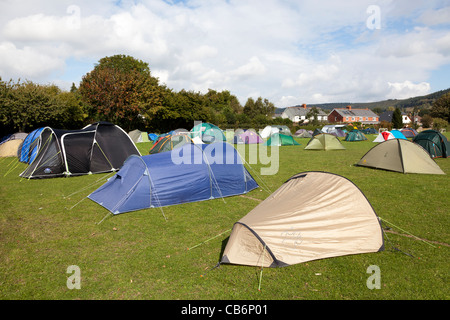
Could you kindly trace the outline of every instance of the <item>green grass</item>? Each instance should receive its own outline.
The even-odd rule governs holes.
[[[353,181],[364,193],[380,217],[387,221],[392,229],[386,233],[386,250],[382,252],[325,259],[276,269],[265,268],[262,274],[261,291],[258,291],[260,268],[229,265],[210,270],[217,264],[233,223],[245,215],[271,193],[261,188],[252,191],[246,197],[238,196],[155,209],[149,209],[109,217],[105,209],[85,197],[100,185],[108,174],[41,180],[21,180],[17,175],[26,167],[12,158],[0,159],[0,300],[81,299],[164,299],[206,300],[214,299],[337,300],[372,299],[388,300],[401,299],[449,299],[449,189],[450,159],[436,159],[446,176],[432,175],[404,174],[353,166],[375,144],[371,141],[357,142],[342,142],[347,149],[343,151],[304,151],[308,139],[297,139],[301,146],[280,148],[280,166],[276,175],[259,176],[262,164],[251,164],[250,172],[258,175],[273,192],[287,179],[296,173],[315,170],[336,173]],[[372,264],[380,267],[382,289],[368,290],[366,283],[368,277],[367,268]],[[65,282],[70,275],[66,271],[70,265],[78,265],[81,271],[81,290],[69,290]],[[150,143],[137,144],[143,154],[147,154]],[[191,250],[187,249],[223,233],[223,234]]]

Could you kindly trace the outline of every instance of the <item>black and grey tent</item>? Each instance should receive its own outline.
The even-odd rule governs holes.
[[[360,161],[355,165],[405,173],[430,174],[445,174],[437,164],[430,156],[424,148],[417,144],[405,139],[389,139],[377,145],[368,151],[360,160]]]
[[[223,253],[220,263],[265,267],[282,267],[319,259],[348,255],[382,251],[384,247],[383,234],[379,219],[368,200],[358,187],[349,180],[341,176],[325,172],[303,172],[293,176],[271,195],[238,221],[234,225],[230,236]]]
[[[133,142],[124,130],[118,126],[107,122],[98,122],[87,126],[80,130],[67,130],[53,129],[49,127],[44,128],[36,142],[38,147],[36,157],[30,164],[19,176],[26,178],[47,178],[98,173],[116,171],[120,169],[126,159],[131,155],[141,155]]]

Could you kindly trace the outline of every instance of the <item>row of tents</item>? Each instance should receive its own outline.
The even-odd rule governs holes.
[[[160,152],[141,156],[131,137],[119,127],[109,123],[99,122],[78,130],[59,130],[46,127],[27,136],[21,147],[20,160],[30,164],[20,176],[30,178],[41,178],[118,171],[115,175],[96,190],[89,194],[88,198],[105,208],[113,215],[139,210],[245,194],[259,187],[256,181],[244,165],[243,161],[235,148],[224,140],[225,136],[212,127],[201,127],[189,132],[178,132],[170,136],[187,137],[196,142],[182,144],[172,152]],[[370,203],[360,189],[352,181],[333,173],[308,171],[293,175],[268,197],[234,224],[228,241],[220,259],[220,264],[233,264],[264,267],[282,267],[319,259],[380,251],[384,249],[383,231],[378,217]],[[417,143],[403,139],[393,138],[379,143],[363,156],[357,165],[395,171],[434,174],[443,174],[430,155]],[[327,133],[317,133],[304,149],[318,150],[344,147],[335,135]],[[291,135],[279,132],[271,133],[266,142],[290,138],[295,141]],[[434,141],[431,136],[423,140]],[[448,150],[446,141],[444,156]],[[414,171],[416,167],[420,167],[421,171]]]

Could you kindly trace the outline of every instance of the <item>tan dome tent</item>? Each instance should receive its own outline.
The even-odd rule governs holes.
[[[310,139],[307,145],[304,149],[307,150],[345,150],[345,148],[337,137],[331,134],[327,133],[322,133],[317,135],[316,135]]]
[[[445,174],[431,157],[426,150],[419,145],[410,141],[403,139],[390,139],[377,145],[368,151],[360,160],[356,165],[405,173],[432,174]]]
[[[241,219],[235,223],[225,249],[220,263],[265,267],[281,267],[313,260],[348,255],[382,251],[384,247],[383,234],[379,220],[373,208],[367,199],[357,186],[347,179],[339,175],[323,172],[304,172],[293,176],[271,195]]]

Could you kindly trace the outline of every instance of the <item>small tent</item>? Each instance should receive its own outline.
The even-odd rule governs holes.
[[[212,124],[208,123],[199,123],[192,128],[190,132],[191,132],[191,138],[200,137],[201,139],[204,143],[221,142],[226,141],[226,138],[222,130],[218,127]]]
[[[355,129],[347,133],[346,138],[345,136],[345,141],[362,141],[367,140],[367,137],[360,131]]]
[[[163,152],[170,151],[174,149],[182,146],[186,144],[194,143],[189,134],[179,133],[181,134],[170,134],[162,136],[158,139],[150,149],[149,154],[153,154]],[[201,141],[199,137],[197,138]]]
[[[418,133],[415,129],[411,128],[404,128],[400,130],[406,138],[414,138]]]
[[[377,137],[372,141],[376,143],[380,142],[383,142],[390,139],[394,139],[394,138],[393,134],[388,131],[382,131],[384,132],[380,132],[377,136]]]
[[[304,129],[300,129],[296,131],[294,135],[295,137],[304,138],[311,138],[312,136],[312,135],[308,130]]]
[[[434,174],[445,174],[425,150],[420,146],[408,140],[402,139],[390,139],[377,145],[368,151],[360,160],[356,165],[361,166],[374,168],[405,173]]]
[[[307,145],[304,149],[307,150],[345,150],[345,148],[337,137],[331,134],[327,133],[323,133],[315,136],[310,139]]]
[[[344,137],[346,136],[346,132],[344,130],[337,128],[338,129],[333,129],[328,131],[328,133],[333,135],[337,137]]]
[[[9,136],[0,143],[0,157],[19,157],[21,148],[22,145],[28,134],[24,133],[16,133]]]
[[[159,135],[155,133],[150,133],[149,135],[148,133],[149,140],[154,141],[158,138]]]
[[[251,130],[246,130],[246,131],[239,133],[235,133],[233,140],[234,145],[235,144],[255,144],[264,143],[264,141],[255,131]]]
[[[137,129],[134,130],[128,133],[130,137],[134,143],[149,142],[150,142],[148,133]]]
[[[271,146],[282,146],[301,145],[297,142],[296,142],[292,136],[286,135],[280,133],[276,133],[272,135],[271,135],[269,139],[264,143],[264,145]]]
[[[102,186],[87,197],[104,207],[112,213],[117,214],[149,208],[166,206],[232,196],[246,193],[258,187],[258,185],[243,165],[241,158],[234,147],[228,143],[216,142],[217,143],[199,145],[187,144],[173,151],[144,156],[132,156],[128,158],[120,170]]]
[[[276,127],[268,125],[263,129],[260,132],[260,136],[264,139],[269,138],[272,134],[279,133],[279,129]]]
[[[403,133],[399,130],[394,129],[390,131],[394,138],[399,139],[405,139],[406,141],[406,138]]]
[[[267,267],[282,267],[319,259],[380,251],[384,249],[383,232],[378,218],[373,208],[361,190],[349,180],[341,176],[325,172],[304,172],[293,176],[272,194],[237,222],[234,225],[222,256],[220,263]]]
[[[450,150],[450,145],[447,139],[444,135],[437,131],[433,130],[426,130],[421,132],[416,136],[414,137],[412,141],[417,144],[421,146],[430,154],[432,158],[448,158]]]
[[[47,178],[76,175],[80,175],[105,172],[116,171],[122,166],[127,157],[133,154],[141,155],[133,142],[125,131],[116,125],[106,122],[98,122],[87,126],[80,130],[62,130],[45,127],[39,136],[37,156],[19,176],[26,178]]]
[[[375,128],[371,127],[369,128],[367,128],[361,131],[365,134],[377,134],[378,132]]]

